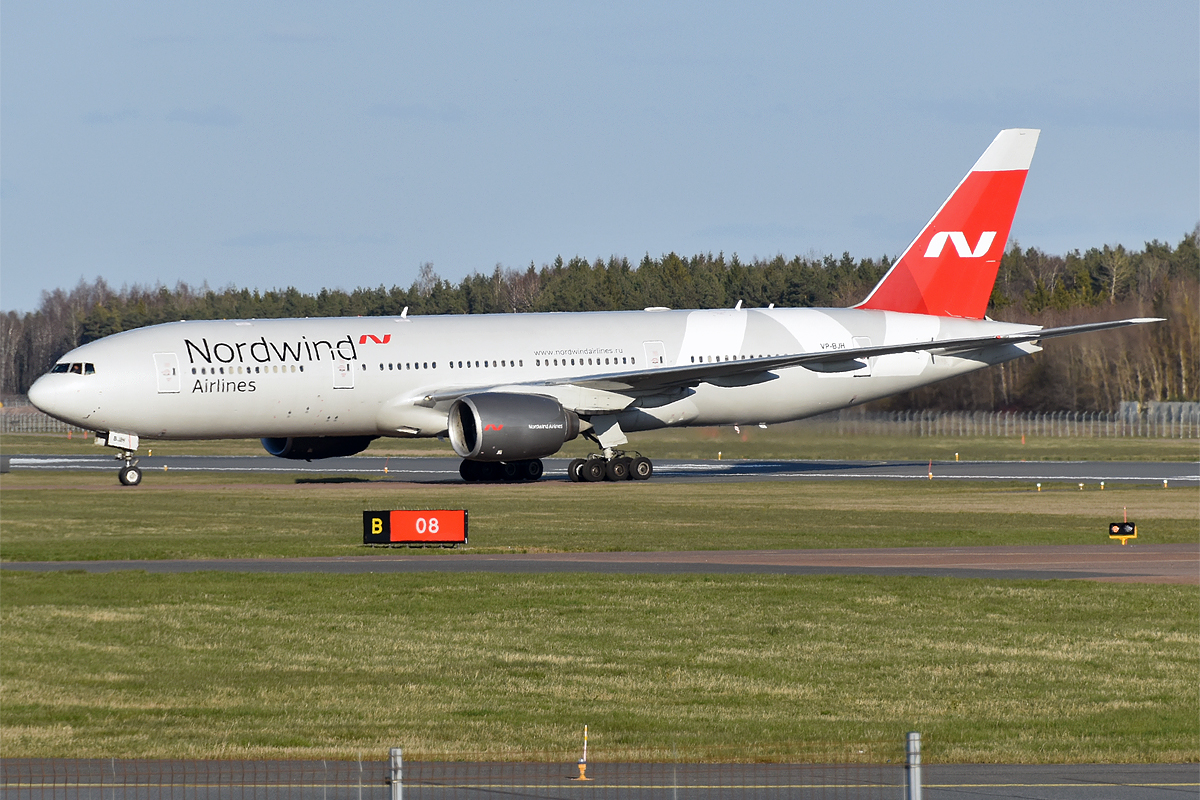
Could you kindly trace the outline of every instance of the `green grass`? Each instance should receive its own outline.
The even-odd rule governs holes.
[[[574,757],[582,724],[590,725],[592,759],[663,756],[778,759],[838,750],[848,742],[899,742],[906,730],[921,730],[929,762],[1194,762],[1200,760],[1200,594],[1194,586],[877,577],[504,575],[28,574],[2,570],[0,577],[0,729],[5,756],[162,757],[353,757],[399,745],[415,752],[476,757]],[[1195,542],[1200,524],[1200,488],[1044,486],[927,481],[583,485],[552,482],[515,486],[416,485],[378,480],[321,483],[297,476],[151,472],[138,489],[121,488],[109,473],[17,472],[0,477],[0,558],[7,560],[360,555],[363,509],[450,506],[471,509],[471,552],[1108,543],[1104,525],[1126,507],[1139,525],[1139,542]],[[935,439],[821,441],[823,451],[794,457],[953,458],[911,451]],[[653,455],[704,456],[714,443],[730,458],[732,431],[658,433]],[[256,451],[256,443],[155,443],[156,453]],[[1165,458],[1170,440],[1098,440],[1129,447],[1120,458]],[[5,453],[36,451],[4,437]],[[1031,457],[1089,457],[1074,449]],[[72,452],[104,452],[66,440]],[[1072,448],[1085,440],[1053,440]]]
[[[921,437],[901,435],[839,436],[834,427],[800,422],[773,426],[765,430],[747,426],[738,433],[731,427],[674,429],[632,434],[629,446],[653,458],[724,458],[775,459],[892,460],[954,460],[956,452],[962,460],[997,460],[1192,461],[1200,459],[1200,440],[1155,438],[1066,438],[1027,436],[1023,445],[1020,436],[937,436]],[[7,434],[0,438],[0,454],[107,454],[112,452],[78,436]],[[158,455],[266,455],[258,439],[203,441],[143,441],[141,453],[151,450]],[[435,440],[378,439],[364,454],[370,456],[454,456],[449,443]],[[567,458],[583,455],[594,450],[585,439],[569,442],[559,455]]]
[[[28,574],[2,572],[3,736],[6,757],[349,757],[388,749],[498,757],[515,753],[574,752],[583,724],[589,724],[593,759],[679,749],[680,755],[733,745],[786,755],[792,743],[899,742],[906,730],[922,730],[928,762],[1192,762],[1200,760],[1200,707],[1197,696],[1200,602],[1196,587],[879,577],[499,575],[268,575]]]
[[[0,558],[8,561],[360,555],[371,551],[362,546],[362,511],[392,508],[467,508],[470,513],[470,552],[598,551],[1070,544],[1108,544],[1106,525],[1127,509],[1139,526],[1139,542],[1195,542],[1200,521],[1200,490],[1195,487],[1090,487],[1081,493],[1075,484],[1027,484],[910,481],[585,484],[551,481],[522,485],[416,485],[379,480],[330,483],[297,482],[296,477],[194,473],[150,473],[137,489],[122,487],[106,473],[19,472],[0,477],[3,511],[0,521]]]

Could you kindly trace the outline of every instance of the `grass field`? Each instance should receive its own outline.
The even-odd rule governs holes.
[[[1200,459],[1200,439],[1047,437],[1027,436],[1023,445],[1020,437],[970,437],[885,435],[855,437],[841,436],[827,425],[816,426],[802,422],[772,426],[765,430],[750,426],[737,433],[731,427],[664,430],[633,434],[629,446],[653,458],[724,458],[878,460],[954,460],[956,452],[962,460],[995,460],[1192,461]],[[77,436],[69,440],[63,435],[6,434],[0,438],[0,454],[55,453],[112,454],[107,450]],[[142,452],[150,450],[159,455],[266,455],[258,439],[209,441],[143,441]],[[453,456],[449,443],[432,440],[378,439],[363,455],[388,456]],[[567,444],[559,455],[566,457],[584,456],[593,449],[586,440],[578,439]]]
[[[653,576],[445,574],[378,575],[100,574],[0,572],[0,735],[5,756],[182,757],[379,757],[389,746],[470,758],[572,752],[586,723],[595,759],[735,751],[739,758],[777,759],[855,742],[899,742],[905,730],[922,730],[928,762],[1200,762],[1200,591],[1191,586],[847,576]],[[119,487],[111,474],[17,472],[0,477],[0,558],[7,560],[360,555],[362,509],[449,506],[470,508],[472,552],[1101,543],[1123,506],[1139,524],[1139,542],[1196,542],[1200,527],[1200,488],[1089,487],[947,482],[656,484],[413,485],[373,480],[323,482],[297,476],[154,474],[135,490]]]
[[[7,560],[65,560],[363,555],[361,511],[390,508],[468,508],[470,515],[470,552],[507,552],[810,548],[1108,543],[1106,524],[1121,517],[1123,507],[1139,525],[1139,542],[1196,542],[1200,515],[1200,490],[1195,487],[1090,487],[1081,493],[1075,484],[1046,484],[1039,493],[1033,484],[908,481],[715,483],[697,484],[572,484],[562,481],[517,485],[418,485],[378,480],[326,483],[280,476],[174,473],[151,475],[136,489],[123,488],[107,473],[18,472],[0,477],[2,508],[0,558]]]
[[[901,740],[904,730],[922,730],[928,762],[1177,762],[1199,760],[1197,684],[1200,604],[1195,587],[871,577],[496,575],[242,576],[218,574],[13,574],[3,574],[3,734],[5,755],[104,757],[352,757],[400,745],[412,751],[488,754],[570,751],[588,723],[595,760],[678,747],[681,755],[711,746],[750,745],[766,753],[787,753],[789,743]]]

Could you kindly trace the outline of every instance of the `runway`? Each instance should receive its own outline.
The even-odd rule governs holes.
[[[134,570],[156,573],[218,572],[291,574],[302,573],[362,574],[374,573],[473,572],[541,574],[575,572],[621,575],[636,574],[672,575],[687,574],[871,575],[1006,579],[1080,579],[1111,582],[1162,583],[1200,585],[1200,544],[976,547],[948,548],[867,548],[828,550],[632,552],[505,554],[413,554],[386,548],[373,555],[324,558],[292,558],[4,562],[2,569],[42,572],[76,570],[98,573]]]
[[[1097,484],[1162,484],[1200,485],[1200,462],[947,461],[893,461],[703,460],[655,459],[653,481],[679,483],[747,481],[848,480],[928,480],[931,472],[935,480],[1062,482]],[[139,459],[148,480],[157,472],[216,472],[293,474],[309,476],[354,476],[412,483],[461,483],[458,471],[460,460],[455,457],[342,457],[311,462],[286,460],[265,456],[154,456]],[[9,458],[10,470],[101,471],[116,473],[118,464],[113,458],[100,454],[93,456],[65,455],[14,455]],[[567,459],[545,459],[544,480],[566,481]]]

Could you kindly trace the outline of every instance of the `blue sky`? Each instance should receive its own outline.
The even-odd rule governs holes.
[[[581,4],[560,3],[72,3],[6,1],[0,31],[0,309],[31,310],[43,291],[102,276],[114,285],[187,282],[266,289],[410,285],[424,261],[447,279],[564,258],[736,252],[744,258],[849,252],[856,257],[900,253],[1002,127],[1039,127],[1043,132],[1012,234],[1021,244],[1059,253],[1112,243],[1176,242],[1200,220],[1200,8],[1194,0],[1138,4],[1089,2],[895,3]]]

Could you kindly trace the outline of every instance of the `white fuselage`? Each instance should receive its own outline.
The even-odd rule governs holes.
[[[735,309],[716,310],[254,320],[182,321],[120,333],[76,348],[59,361],[92,365],[91,374],[62,372],[42,376],[29,394],[38,406],[73,424],[98,431],[118,431],[153,439],[330,436],[437,436],[447,431],[447,405],[437,395],[490,390],[547,394],[585,416],[597,400],[571,382],[682,365],[1001,334],[1030,327],[989,321],[851,309]],[[627,406],[611,411],[626,432],[672,426],[783,422],[865,402],[1014,358],[1040,348],[1029,343],[988,348],[954,356],[933,356],[921,350],[864,359],[860,368],[835,372],[800,365],[776,370],[754,381],[714,380],[658,394],[635,393]]]

